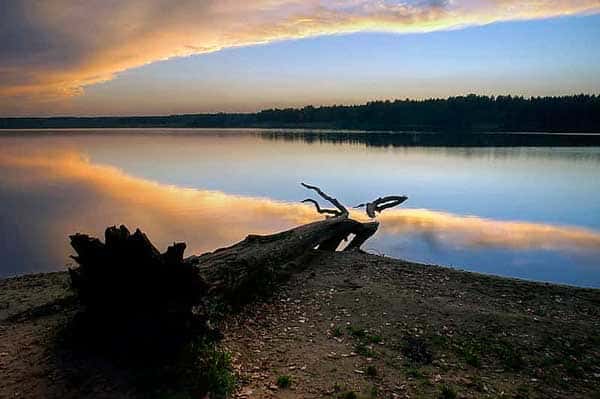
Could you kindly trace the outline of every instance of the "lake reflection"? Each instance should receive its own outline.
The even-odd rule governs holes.
[[[366,249],[391,256],[432,263],[452,265],[470,270],[532,279],[600,287],[600,202],[596,198],[600,190],[600,151],[596,148],[540,149],[373,147],[360,143],[274,139],[269,133],[230,131],[166,132],[121,131],[111,135],[72,131],[50,134],[13,133],[0,135],[0,253],[3,259],[0,276],[61,269],[69,260],[68,234],[80,231],[100,236],[107,225],[124,223],[132,228],[140,226],[162,250],[173,241],[187,241],[189,254],[203,252],[238,241],[249,233],[267,234],[320,218],[310,207],[297,203],[308,195],[297,183],[304,180],[320,185],[350,206],[386,194],[406,194],[410,198],[403,208],[384,212],[380,232],[366,244]]]

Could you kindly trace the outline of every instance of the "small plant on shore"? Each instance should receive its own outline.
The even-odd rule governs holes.
[[[467,364],[471,366],[479,368],[480,366],[481,368],[481,362],[480,358],[478,354],[473,348],[469,347],[465,347],[462,351],[462,355],[466,363]]]
[[[406,336],[404,345],[402,348],[402,353],[411,361],[415,363],[428,364],[432,362],[433,357],[432,353],[425,340],[419,337]]]
[[[229,353],[220,350],[215,343],[204,340],[198,340],[189,344],[176,359],[161,367],[147,367],[141,366],[136,370],[138,382],[145,387],[156,387],[147,393],[152,397],[167,398],[191,398],[196,397],[197,393],[209,393],[211,398],[223,399],[229,397],[235,388],[235,378],[233,372]]]
[[[358,395],[353,391],[348,391],[343,393],[338,396],[339,399],[358,399]]]
[[[367,335],[365,329],[361,328],[350,325],[347,328],[348,332],[352,337],[360,339],[364,339]]]
[[[502,363],[506,368],[514,370],[520,370],[524,368],[525,362],[523,358],[519,352],[509,343],[500,342],[493,348],[499,357]]]
[[[417,368],[411,365],[408,365],[405,371],[407,377],[418,379],[424,378],[424,376],[422,372]]]
[[[369,365],[366,369],[366,374],[371,377],[373,377],[377,376],[378,373],[376,367],[372,365]]]
[[[347,330],[349,335],[356,340],[354,348],[354,352],[362,356],[369,357],[376,357],[376,353],[369,345],[382,342],[382,338],[378,335],[372,335],[368,334],[367,330],[363,328],[350,325],[348,325]]]
[[[457,346],[457,352],[465,361],[469,365],[476,367],[481,367],[481,357],[491,355],[496,358],[505,369],[514,370],[520,370],[525,367],[526,362],[522,355],[524,348],[517,347],[512,343],[493,337],[488,338],[481,338],[477,340],[468,340]],[[548,362],[547,366],[554,364],[553,359],[544,359],[544,362]]]
[[[378,344],[382,342],[382,337],[378,335],[368,335],[367,338],[368,341],[375,344]]]
[[[457,394],[457,393],[452,387],[448,386],[443,386],[441,389],[440,396],[439,394],[439,399],[456,399],[458,395]]]
[[[429,339],[430,343],[438,348],[438,349],[447,348],[449,344],[449,340],[446,336],[439,334],[434,334],[429,337]]]
[[[209,388],[209,392],[213,393],[212,397],[226,397],[234,390],[235,384],[235,378],[232,370],[230,353],[218,350],[215,346],[204,347],[202,354],[204,357],[204,366],[207,368],[205,374]]]
[[[472,377],[472,387],[478,391],[479,392],[484,392],[486,389],[485,383],[484,382],[481,377],[480,377],[476,375]]]
[[[565,359],[563,363],[566,372],[570,375],[577,378],[583,378],[585,374],[583,371],[582,367],[577,362],[572,359]]]
[[[364,343],[360,342],[361,343],[356,344],[353,351],[362,356],[363,356],[371,358],[376,356],[375,352],[366,345]]]
[[[332,336],[338,338],[344,335],[342,329],[338,326],[336,326],[333,330],[332,332]]]
[[[370,392],[370,397],[372,398],[376,398],[378,396],[379,392],[378,388],[376,386],[372,386]]]
[[[290,387],[292,383],[292,379],[291,376],[287,375],[282,375],[278,377],[276,381],[277,386],[282,389],[285,389]]]

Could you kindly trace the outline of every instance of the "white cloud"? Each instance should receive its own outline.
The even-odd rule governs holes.
[[[486,24],[497,21],[543,18],[600,11],[600,0],[374,0],[323,1],[311,0],[131,0],[127,1],[109,0],[56,0],[43,2],[32,0],[10,0],[2,2],[4,8],[0,14],[0,105],[34,98],[39,101],[78,94],[87,85],[109,80],[121,71],[168,58],[216,51],[223,48],[314,36],[362,31],[421,32]]]

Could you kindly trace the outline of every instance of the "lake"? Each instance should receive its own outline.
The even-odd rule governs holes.
[[[363,248],[369,252],[431,264],[439,264],[482,273],[600,288],[600,147],[477,147],[407,146],[393,135],[346,134],[276,130],[223,130],[114,129],[94,130],[0,131],[0,277],[64,269],[71,265],[68,235],[78,232],[101,236],[107,225],[125,224],[132,229],[139,226],[161,250],[174,241],[187,241],[187,254],[200,253],[234,243],[250,233],[267,234],[320,218],[313,208],[299,202],[313,195],[298,184],[303,181],[317,185],[349,206],[394,194],[410,197],[401,207],[380,214],[381,229]]]

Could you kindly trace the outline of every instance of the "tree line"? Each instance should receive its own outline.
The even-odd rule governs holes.
[[[364,130],[491,132],[600,132],[600,96],[584,94],[554,97],[484,96],[473,94],[442,99],[375,101],[360,105],[308,106],[301,108],[269,109],[254,113],[229,113],[195,114],[161,116],[10,118],[0,118],[0,128],[135,128],[162,127],[185,128],[203,127],[208,128],[228,128],[253,127],[355,129]]]

